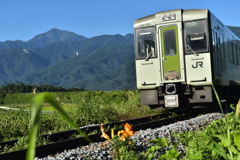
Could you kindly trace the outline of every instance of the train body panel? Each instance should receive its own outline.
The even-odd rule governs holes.
[[[141,92],[141,96],[142,104],[151,106],[178,107],[180,103],[189,103],[193,104],[214,102],[215,101],[211,85],[213,84],[222,91],[221,98],[229,94],[224,92],[229,91],[228,86],[237,84],[240,79],[240,49],[239,38],[235,35],[215,16],[209,10],[203,9],[186,10],[178,9],[177,10],[163,11],[134,21],[135,35],[136,72],[137,87]]]
[[[160,68],[159,64],[159,60],[157,59],[152,59],[146,62],[145,60],[140,60],[136,62],[136,66],[140,72],[138,71],[136,72],[138,79],[137,88],[140,89],[153,89],[159,86],[160,82],[160,73],[159,68]],[[146,76],[141,76],[143,74]],[[156,74],[157,73],[159,74]]]
[[[212,83],[211,60],[210,53],[205,53],[197,56],[193,55],[187,55],[185,56],[186,68],[186,79],[187,79],[186,83],[189,85],[195,86],[204,85],[211,85]]]

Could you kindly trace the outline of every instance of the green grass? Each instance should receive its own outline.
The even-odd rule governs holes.
[[[52,106],[47,106],[43,105],[42,110],[43,111],[56,111],[56,109]],[[73,109],[75,107],[72,105],[61,105],[61,106],[64,110],[69,111]],[[33,108],[31,107],[25,107],[22,109],[26,110],[30,110]]]
[[[107,123],[136,118],[158,114],[163,112],[150,110],[147,106],[142,106],[140,103],[140,93],[137,91],[116,91],[112,92],[90,91],[85,92],[67,92],[51,93],[52,97],[54,97],[56,103],[61,104],[61,107],[77,126],[83,126],[89,124],[96,124]],[[7,147],[5,148],[0,148],[0,152],[2,153],[19,149],[22,149],[22,147],[27,146],[29,131],[29,119],[32,117],[30,113],[22,110],[14,111],[16,110],[0,110],[0,141],[4,141],[16,139],[22,139],[21,143],[16,146],[12,148]],[[54,114],[43,114],[39,115],[38,136],[43,134],[69,130],[76,128],[71,125],[58,112]],[[41,105],[41,111],[48,111],[57,110],[54,105],[44,100]],[[30,108],[26,106],[33,106],[33,99],[29,98],[29,103],[24,105],[17,103],[14,106],[25,110]],[[16,95],[6,96],[9,103],[10,98],[17,98],[13,102],[19,102],[18,98],[21,99],[21,95],[26,96],[23,94]],[[42,140],[37,140],[37,145],[47,143],[47,140]],[[31,107],[31,108],[31,112],[35,110],[35,107]]]
[[[65,92],[59,93],[43,93],[36,96],[34,105],[31,109],[32,111],[32,115],[22,110],[16,111],[9,111],[0,110],[0,141],[4,141],[19,138],[20,140],[13,148],[0,148],[1,152],[5,152],[12,151],[29,147],[28,152],[28,160],[32,160],[34,156],[34,152],[35,146],[48,143],[48,140],[36,138],[38,135],[72,129],[88,124],[97,123],[97,124],[142,117],[161,113],[164,111],[155,111],[151,110],[147,107],[140,104],[140,95],[138,91],[133,91],[97,92],[90,91],[86,92],[81,92],[69,93]],[[181,153],[181,158],[186,159],[240,159],[240,130],[239,119],[240,101],[234,113],[228,114],[226,118],[213,122],[201,131],[191,131],[184,133],[172,134],[176,139],[185,145],[186,152],[183,156]],[[121,148],[125,148],[124,152],[125,156],[123,157],[132,157],[132,159],[137,159],[137,157],[144,157],[150,159],[152,151],[148,150],[146,153],[141,153],[141,156],[137,156],[132,149],[121,145]],[[171,157],[178,160],[180,156],[177,152],[175,148],[171,149],[162,157]],[[167,146],[165,141],[159,140],[155,144],[159,146],[151,149],[156,150],[161,147],[162,146]],[[48,111],[57,110],[58,114],[41,114],[42,110]],[[31,117],[31,133],[29,130],[29,120]],[[14,95],[8,97],[20,98],[21,96]],[[21,107],[26,110],[26,105]],[[50,106],[43,106],[50,103]],[[176,147],[175,142],[172,146]],[[22,105],[16,104],[18,107]],[[28,141],[30,141],[28,146]]]
[[[201,131],[190,131],[186,133],[180,133],[175,135],[179,141],[181,141],[186,147],[186,152],[185,159],[207,159],[216,160],[220,159],[229,160],[240,160],[240,122],[239,117],[240,103],[240,99],[238,103],[233,109],[235,109],[235,113],[230,113],[225,116],[227,117],[213,122]],[[221,110],[223,112],[222,106],[219,98],[214,86],[212,86]]]
[[[27,151],[26,160],[33,160],[35,157],[35,150],[38,133],[39,126],[40,124],[40,120],[41,110],[44,102],[47,102],[51,104],[65,120],[66,122],[67,120],[68,125],[70,125],[75,129],[81,134],[82,134],[85,139],[88,140],[89,143],[92,142],[87,136],[86,134],[79,129],[79,127],[69,116],[62,108],[56,100],[51,94],[47,93],[42,93],[38,95],[37,95],[34,100],[34,105],[33,110],[31,115],[30,128],[30,136]]]

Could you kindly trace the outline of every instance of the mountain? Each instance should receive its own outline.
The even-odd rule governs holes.
[[[19,48],[30,49],[41,48],[45,46],[54,42],[65,41],[79,41],[86,40],[87,38],[83,36],[75,34],[75,33],[63,30],[59,30],[59,29],[54,28],[48,31],[48,32],[37,35],[33,38],[26,42],[20,40],[12,41],[7,41],[0,43],[0,49],[12,49]]]
[[[63,32],[57,29],[53,29],[45,33],[36,36],[27,42],[19,41],[13,41],[17,43],[11,43],[11,40],[1,43],[12,49],[0,49],[0,85],[5,85],[8,83],[17,83],[22,82],[25,84],[33,84],[37,85],[44,84],[49,84],[57,86],[70,87],[78,87],[85,86],[85,89],[105,88],[104,85],[109,83],[105,80],[105,77],[109,77],[116,78],[117,76],[112,77],[111,75],[120,74],[122,67],[126,64],[134,61],[133,34],[128,34],[124,36],[118,34],[114,35],[103,35],[81,40],[73,32]],[[111,82],[106,89],[111,90],[128,88],[133,89],[135,86],[135,81],[131,83],[127,81],[135,77],[135,74],[125,78],[123,73],[121,73],[122,77],[121,79],[126,79],[124,83],[120,85],[120,83],[119,79],[111,79]],[[96,77],[100,82],[102,78],[105,82],[102,84],[97,84],[95,87],[88,82],[94,81]],[[111,86],[118,82],[119,85]],[[27,49],[30,45],[32,49]],[[135,70],[134,67],[130,69]]]
[[[16,48],[20,49],[18,48],[24,48],[29,49],[27,42],[21,41],[22,40],[17,40],[15,41],[7,41],[0,43],[0,49],[18,49]]]
[[[105,75],[112,74],[116,69],[134,60],[134,49],[133,45],[129,46],[112,45],[108,47],[102,47],[95,50],[84,57],[76,56],[62,62],[54,64],[35,72],[31,74],[24,75],[18,78],[13,81],[15,83],[22,82],[25,84],[32,84],[39,85],[47,83],[57,86],[72,87],[77,86],[81,88],[85,87],[94,89],[91,84],[84,84],[91,81],[88,80],[94,81],[95,77],[98,77],[98,75]],[[100,76],[100,80],[105,78]],[[103,84],[98,84],[98,88]],[[118,69],[117,72],[121,72]],[[118,85],[114,87],[120,87]],[[124,75],[122,78],[124,79]],[[114,90],[113,86],[111,86]],[[135,67],[131,68],[134,69]]]
[[[124,41],[124,36],[114,35],[110,36],[99,36],[88,39],[81,41],[71,41],[55,42],[45,46],[45,47],[38,49],[26,50],[28,49],[10,49],[0,50],[0,61],[2,62],[0,65],[0,80],[10,80],[17,77],[34,72],[40,69],[56,63],[62,62],[72,57],[76,57],[76,54],[78,54],[78,58],[85,58],[89,54],[96,50],[105,46],[113,46],[110,44],[126,45],[131,44],[131,39],[130,41],[127,37]],[[113,37],[120,37],[119,42]],[[114,49],[112,51],[114,54]]]
[[[71,41],[55,42],[48,45],[40,49],[35,49],[31,50],[32,52],[37,54],[46,59],[52,64],[60,62],[72,57],[74,57],[77,55],[80,57],[84,57],[87,55],[100,48],[109,46],[116,45],[124,46],[133,45],[133,34],[130,34],[125,36],[119,35],[105,35],[93,37],[82,41]]]
[[[72,32],[67,31],[63,30],[59,30],[59,29],[54,28],[49,31],[45,33],[37,35],[33,38],[27,42],[30,47],[31,45],[31,48],[41,48],[49,44],[54,42],[65,41],[79,41],[86,40],[87,38],[83,36],[78,35]]]
[[[47,66],[50,65],[48,61],[42,57],[29,51],[25,49],[12,49],[10,50],[0,50],[0,79],[3,80],[9,80],[20,76],[26,74],[33,72],[39,69]]]
[[[92,76],[86,79],[76,81],[76,82],[69,84],[69,88],[70,87],[80,86],[84,88],[88,88],[90,90],[97,90],[110,91],[115,90],[132,89],[136,89],[136,80],[135,61],[130,61],[132,62],[129,62],[124,65],[119,66],[117,69],[108,71],[102,74]]]

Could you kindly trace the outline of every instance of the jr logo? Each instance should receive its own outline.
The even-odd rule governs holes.
[[[201,61],[197,61],[195,66],[193,65],[192,64],[192,68],[198,68],[199,65],[202,69],[203,67],[203,62]]]

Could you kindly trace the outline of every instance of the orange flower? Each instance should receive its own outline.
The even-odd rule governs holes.
[[[137,132],[134,132],[132,129],[132,125],[131,125],[127,123],[124,125],[124,130],[118,131],[118,136],[122,135],[120,139],[121,140],[125,140],[132,136],[134,133],[137,133]]]
[[[104,139],[110,140],[110,137],[104,132],[104,128],[103,125],[100,125],[101,131],[102,133],[101,138],[106,138]]]

